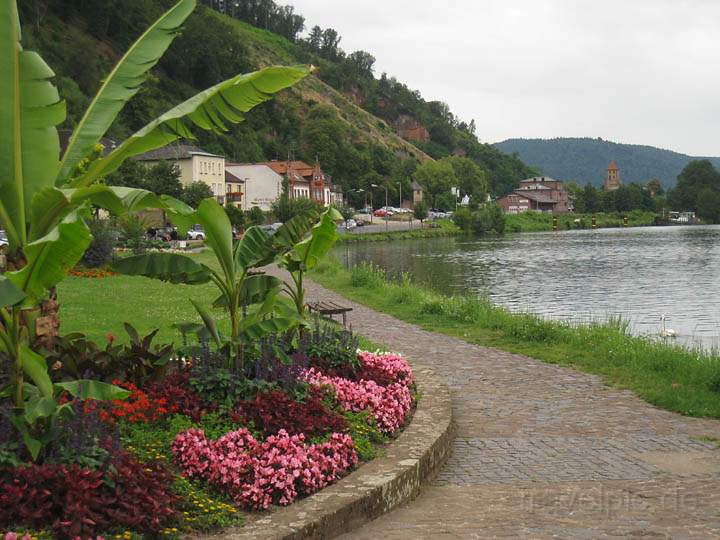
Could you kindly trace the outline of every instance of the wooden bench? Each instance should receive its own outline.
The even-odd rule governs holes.
[[[342,323],[344,327],[347,327],[347,313],[353,310],[350,308],[341,306],[333,302],[326,301],[324,302],[319,302],[309,303],[308,307],[310,310],[320,314],[321,316],[330,318],[332,320],[332,316],[338,314],[342,315]]]

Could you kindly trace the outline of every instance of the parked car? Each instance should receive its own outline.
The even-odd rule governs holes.
[[[345,221],[344,226],[346,230],[350,230],[356,228],[359,224],[352,218]]]
[[[393,212],[381,208],[377,210],[372,214],[376,217],[388,217],[393,215]]]
[[[192,229],[187,232],[187,238],[191,240],[204,240],[206,236],[204,230],[199,225],[195,225]]]
[[[372,213],[373,211],[372,207],[368,206],[365,207],[358,210],[357,211],[358,214],[366,214],[368,215]]]
[[[6,246],[10,244],[9,243],[7,235],[5,231],[4,230],[0,230],[0,247]]]

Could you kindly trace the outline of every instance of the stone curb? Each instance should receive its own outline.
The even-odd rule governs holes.
[[[356,471],[332,485],[287,507],[278,508],[269,514],[247,523],[244,527],[229,529],[205,538],[216,540],[279,539],[333,538],[357,528],[403,503],[416,497],[423,482],[443,465],[451,450],[455,427],[452,417],[451,399],[448,387],[430,368],[412,362],[415,380],[421,397],[411,422],[396,440],[384,448],[384,455],[362,466]]]

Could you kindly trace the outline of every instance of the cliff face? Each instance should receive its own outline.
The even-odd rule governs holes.
[[[400,115],[395,123],[395,129],[398,135],[405,140],[421,142],[427,142],[431,140],[429,131],[419,122],[414,118],[408,115]]]

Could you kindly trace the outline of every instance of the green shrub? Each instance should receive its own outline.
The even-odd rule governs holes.
[[[386,277],[384,269],[371,263],[363,262],[354,267],[351,274],[351,285],[354,287],[360,287],[377,288],[383,285]]]
[[[356,413],[350,412],[343,413],[348,423],[348,433],[352,437],[359,459],[363,461],[369,461],[378,456],[378,450],[377,446],[388,442],[388,438],[377,428],[374,417],[366,411]]]
[[[83,256],[82,261],[84,265],[90,268],[98,268],[106,265],[111,261],[116,241],[116,237],[117,233],[109,219],[93,219],[86,222],[92,235],[92,241],[90,245]]]

